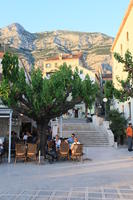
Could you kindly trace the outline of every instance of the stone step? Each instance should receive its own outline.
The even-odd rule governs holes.
[[[66,120],[66,123],[63,123],[63,137],[70,137],[72,133],[75,133],[76,135],[79,139],[80,143],[87,147],[94,147],[101,146],[99,147],[109,146],[109,144],[107,136],[101,129],[96,129],[96,128],[93,123],[87,123],[84,121],[80,123],[80,120],[78,121],[75,120],[75,122],[73,121],[69,123]],[[76,122],[78,123],[75,123]]]
[[[99,135],[87,134],[89,135],[79,134],[80,133],[76,134],[76,136],[81,138],[81,137],[86,139],[89,138],[99,139],[102,138],[103,139],[108,137],[105,135],[101,135],[97,134]],[[70,137],[71,135],[72,134],[63,133],[63,137]]]
[[[79,138],[80,143],[89,143],[87,144],[94,143],[108,143],[108,140],[97,141],[95,140],[86,140],[88,141],[80,140]]]
[[[95,127],[92,125],[90,125],[86,124],[88,125],[84,124],[86,125],[80,124],[75,124],[77,125],[73,124],[74,125],[70,124],[66,124],[68,125],[64,125],[61,127],[68,129],[72,128],[70,129],[75,128],[82,128],[82,129],[86,128],[90,128],[94,129]]]
[[[83,146],[86,147],[109,147],[109,144],[100,144],[94,145],[96,144],[89,144],[91,145],[86,144],[86,145]]]
[[[92,143],[94,142],[99,143],[104,142],[108,142],[108,140],[107,139],[103,140],[92,140],[88,139],[86,140],[79,138],[80,143],[81,141],[85,143],[88,142],[89,143],[93,142]]]
[[[90,130],[78,130],[78,134],[79,132],[82,133],[97,133],[95,134],[100,133],[102,133],[100,131]],[[71,133],[75,131],[73,130],[63,130],[63,132],[67,132]]]
[[[75,135],[79,138],[84,138],[85,140],[88,139],[98,139],[96,140],[100,139],[104,139],[108,137],[103,136],[95,136],[87,135],[89,136],[79,135]],[[68,138],[69,136],[70,135],[64,134],[63,133],[63,137]]]
[[[84,140],[80,139],[78,140],[82,143],[108,143],[108,140]]]

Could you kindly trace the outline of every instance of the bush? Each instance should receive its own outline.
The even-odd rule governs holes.
[[[125,131],[127,123],[127,121],[123,115],[123,113],[118,112],[120,111],[115,110],[111,110],[109,113],[110,128],[112,131],[114,135],[115,141],[119,143],[124,143],[120,140],[123,140],[125,136]]]

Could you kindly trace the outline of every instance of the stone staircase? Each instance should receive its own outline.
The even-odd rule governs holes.
[[[101,147],[105,146],[109,146],[109,143],[107,135],[102,131],[96,129],[96,127],[92,124],[94,123],[87,123],[83,120],[78,122],[77,121],[67,122],[69,121],[63,122],[63,137],[68,138],[66,137],[70,137],[72,133],[75,133],[78,138],[79,138],[80,142],[81,143],[86,147],[101,146]]]

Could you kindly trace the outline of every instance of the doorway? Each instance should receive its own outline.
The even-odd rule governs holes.
[[[75,109],[75,118],[78,118],[78,109]]]

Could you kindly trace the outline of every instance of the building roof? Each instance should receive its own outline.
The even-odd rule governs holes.
[[[133,0],[130,0],[130,2],[127,10],[122,22],[118,32],[114,41],[111,50],[112,48],[112,52],[113,51],[116,44],[123,29],[126,22],[131,11],[133,7]]]
[[[102,78],[105,79],[112,79],[112,74],[102,74]]]
[[[0,52],[0,58],[3,58],[4,52]]]
[[[61,60],[60,59],[64,60],[71,59],[79,59],[83,56],[82,55],[81,53],[77,54],[72,54],[74,55],[70,54],[63,54],[65,55],[60,54],[59,56],[48,58],[47,57],[46,61]]]

